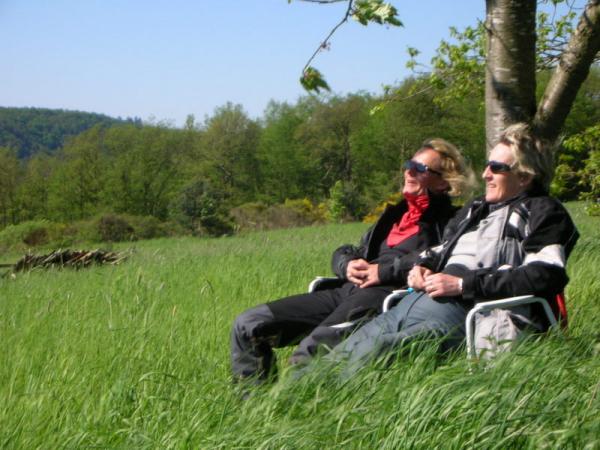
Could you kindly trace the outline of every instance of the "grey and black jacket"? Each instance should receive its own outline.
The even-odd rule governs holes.
[[[458,208],[452,205],[451,200],[446,194],[438,195],[429,193],[429,205],[418,221],[419,232],[381,254],[381,249],[387,238],[394,224],[399,221],[409,208],[405,199],[396,205],[388,205],[378,220],[362,237],[358,246],[344,245],[335,250],[332,256],[332,269],[338,278],[346,281],[346,271],[349,261],[362,258],[369,262],[376,262],[379,266],[379,276],[381,285],[392,285],[401,287],[406,285],[406,277],[421,252],[442,242],[443,231],[448,222],[455,214]]]
[[[446,227],[442,244],[423,253],[417,263],[434,271],[452,274],[463,279],[462,301],[470,305],[478,301],[530,294],[546,298],[555,309],[555,295],[562,292],[567,284],[566,261],[579,236],[578,232],[568,213],[558,200],[542,194],[524,193],[501,204],[488,204],[482,197],[473,200],[459,211]],[[461,235],[473,231],[477,232],[476,269],[468,269],[459,265],[447,264]]]

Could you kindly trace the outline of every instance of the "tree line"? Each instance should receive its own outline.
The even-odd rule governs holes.
[[[16,149],[19,158],[26,158],[40,152],[52,153],[62,147],[65,136],[71,136],[76,135],[97,124],[108,126],[123,123],[135,124],[141,127],[142,121],[138,118],[116,119],[105,115],[75,111],[57,110],[42,108],[22,108],[0,107],[0,146],[10,147]]]
[[[226,103],[199,123],[191,115],[181,129],[159,123],[142,125],[134,122],[100,123],[71,138],[55,153],[40,152],[20,159],[21,149],[10,146],[0,147],[0,228],[26,221],[45,219],[67,223],[109,213],[155,218],[159,221],[176,223],[184,232],[218,234],[230,232],[235,226],[247,226],[271,205],[287,205],[294,210],[302,209],[323,219],[359,219],[399,187],[402,165],[427,137],[442,137],[458,145],[475,168],[480,169],[485,159],[485,128],[482,97],[474,94],[439,104],[431,90],[414,94],[420,79],[410,78],[394,88],[393,96],[360,93],[322,98],[311,96],[299,98],[295,104],[271,101],[260,119],[250,118],[241,105]],[[576,198],[581,192],[590,191],[595,179],[583,173],[588,159],[597,165],[598,142],[587,135],[599,132],[593,127],[600,122],[600,70],[595,68],[580,92],[565,126],[565,135],[577,137],[577,145],[563,148],[555,191],[566,198]]]

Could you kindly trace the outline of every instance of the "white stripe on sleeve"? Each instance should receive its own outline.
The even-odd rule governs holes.
[[[556,266],[563,268],[565,267],[566,260],[564,248],[561,244],[553,244],[543,248],[539,251],[535,253],[528,253],[523,262],[523,266],[531,263],[540,262]]]

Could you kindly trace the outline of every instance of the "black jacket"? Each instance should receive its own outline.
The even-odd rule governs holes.
[[[472,201],[459,211],[449,223],[444,232],[443,244],[426,252],[417,263],[437,272],[444,272],[463,278],[463,288],[462,301],[468,305],[478,301],[532,294],[546,298],[553,307],[555,295],[563,291],[568,281],[566,270],[566,261],[579,236],[577,230],[568,213],[559,201],[548,196],[525,193],[512,199],[501,205],[489,205],[482,197]],[[461,235],[469,231],[473,230],[488,219],[490,207],[499,209],[506,206],[505,221],[499,227],[496,238],[497,243],[493,255],[475,255],[479,260],[487,260],[487,264],[479,263],[479,269],[471,270],[446,264]]]
[[[444,227],[454,215],[458,208],[452,205],[450,198],[446,195],[438,195],[430,194],[429,205],[418,221],[419,232],[393,247],[386,257],[378,260],[380,284],[387,285],[405,286],[407,274],[414,264],[420,252],[441,242]],[[396,205],[388,205],[378,220],[362,237],[358,247],[351,245],[344,245],[335,250],[332,257],[332,269],[338,278],[346,280],[346,271],[349,261],[361,258],[371,262],[378,258],[382,243],[387,239],[388,235],[394,224],[401,219],[402,215],[408,211],[408,203],[404,200]]]

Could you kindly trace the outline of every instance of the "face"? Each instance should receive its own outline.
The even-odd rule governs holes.
[[[424,194],[428,190],[437,193],[441,193],[447,190],[449,186],[448,182],[444,180],[440,174],[432,172],[428,170],[422,173],[414,169],[405,169],[404,174],[404,182],[403,193],[417,195]],[[411,159],[411,160],[425,165],[433,171],[441,172],[441,157],[435,150],[429,149],[424,149],[417,152]]]
[[[500,171],[497,173],[493,173],[488,164],[484,170],[482,177],[484,179],[486,186],[485,198],[487,202],[496,203],[505,201],[521,193],[527,189],[531,182],[531,177],[517,174],[514,170],[506,171]],[[515,160],[510,149],[507,145],[500,143],[493,148],[489,156],[489,161],[493,161],[506,164],[510,166],[514,164]]]

